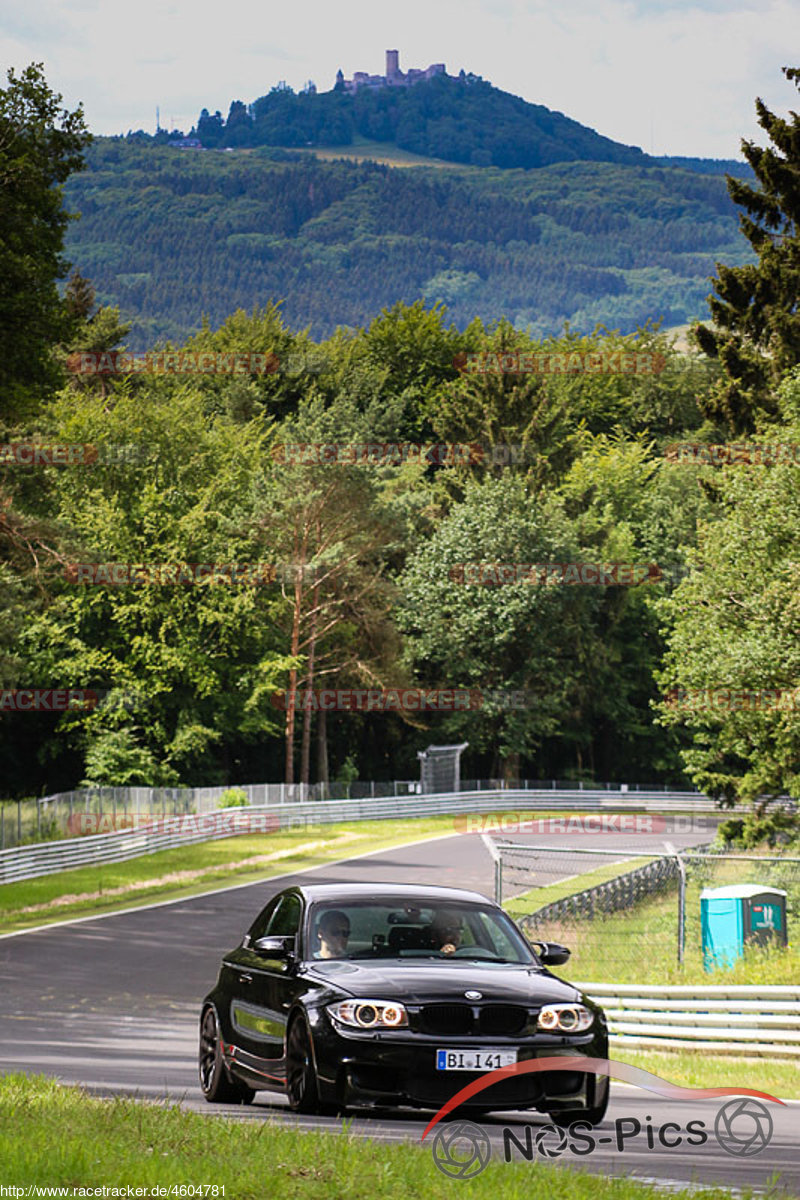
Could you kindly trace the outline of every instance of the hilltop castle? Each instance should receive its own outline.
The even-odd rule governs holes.
[[[432,64],[425,69],[411,69],[405,73],[399,69],[399,52],[395,50],[386,50],[386,75],[372,75],[365,72],[354,72],[352,80],[345,80],[341,68],[336,74],[336,87],[349,92],[355,92],[362,87],[406,87],[418,82],[430,79],[435,76],[447,74],[444,62]]]

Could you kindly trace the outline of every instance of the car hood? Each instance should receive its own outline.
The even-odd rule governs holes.
[[[582,998],[579,990],[544,971],[524,964],[448,963],[431,962],[424,964],[396,961],[391,966],[338,960],[306,965],[306,972],[332,987],[357,997],[398,1000],[413,1004],[441,1001],[463,1001],[467,990],[479,991],[484,1002],[499,1002],[532,1005],[557,1002],[574,1003]]]

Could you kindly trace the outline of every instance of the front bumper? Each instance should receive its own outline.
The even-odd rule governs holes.
[[[320,1011],[311,1017],[312,1038],[321,1099],[346,1105],[373,1107],[403,1105],[438,1109],[465,1086],[483,1077],[486,1072],[446,1071],[436,1070],[436,1049],[518,1049],[518,1062],[553,1056],[578,1056],[607,1059],[608,1050],[607,1034],[604,1028],[569,1037],[546,1034],[523,1038],[430,1036],[402,1030],[364,1033],[343,1031]],[[595,1105],[597,1076],[572,1070],[528,1073],[498,1081],[463,1103],[465,1109],[505,1109],[536,1108],[549,1112],[561,1109],[578,1110]]]

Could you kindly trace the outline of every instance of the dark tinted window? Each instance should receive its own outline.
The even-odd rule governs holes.
[[[298,932],[302,908],[300,898],[294,894],[283,897],[278,907],[271,918],[267,931],[267,936],[295,936]]]
[[[265,935],[270,920],[275,910],[281,899],[280,895],[271,900],[254,921],[247,933],[245,940],[245,945],[251,945],[256,939]]]

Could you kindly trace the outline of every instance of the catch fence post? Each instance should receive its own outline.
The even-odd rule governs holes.
[[[680,855],[678,855],[678,863],[680,874],[679,897],[678,926],[678,964],[683,966],[685,946],[685,924],[686,902],[686,875],[685,866]]]
[[[502,854],[498,849],[492,837],[486,833],[481,833],[480,837],[493,860],[494,864],[494,897],[495,901],[498,905],[502,904]]]
[[[665,846],[669,854],[675,857],[679,872],[678,920],[677,939],[677,961],[679,966],[683,966],[685,946],[685,918],[686,896],[686,874],[685,865],[681,854],[670,842],[665,842]]]

